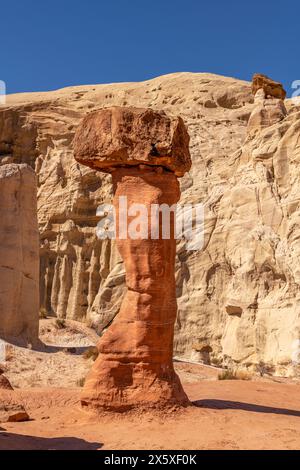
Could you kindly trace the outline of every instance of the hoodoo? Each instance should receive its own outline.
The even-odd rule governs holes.
[[[172,205],[177,203],[180,197],[180,190],[177,177],[183,176],[191,167],[189,148],[189,137],[182,118],[170,118],[165,113],[141,108],[114,107],[102,109],[86,116],[78,127],[74,141],[74,153],[76,161],[97,170],[111,173],[113,181],[117,247],[125,263],[127,292],[123,300],[119,314],[98,343],[99,355],[86,379],[81,398],[82,406],[120,411],[139,406],[187,405],[189,401],[173,368],[173,338],[177,307],[175,291],[175,257],[176,243],[174,231],[174,212],[170,212],[168,237],[162,235],[162,220],[158,216],[156,228],[151,215],[153,205]],[[128,228],[133,220],[133,212],[124,209],[121,203],[126,197],[126,208],[143,206],[147,216],[146,230],[137,237],[130,236]],[[126,222],[122,227],[121,220]]]

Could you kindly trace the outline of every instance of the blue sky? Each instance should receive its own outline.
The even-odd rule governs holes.
[[[54,0],[11,0],[0,2],[1,30],[1,46],[0,79],[6,82],[8,92],[50,90],[71,85],[143,80],[156,76],[177,71],[210,72],[250,80],[254,72],[264,73],[284,83],[290,96],[292,80],[300,80],[300,46],[299,35],[300,1],[254,0],[250,1],[192,0]]]

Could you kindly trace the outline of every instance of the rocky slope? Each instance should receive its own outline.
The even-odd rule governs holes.
[[[38,174],[38,205],[41,242],[41,303],[50,313],[76,320],[86,320],[100,331],[108,326],[118,311],[124,290],[124,269],[112,242],[97,240],[95,228],[97,223],[96,208],[103,201],[109,202],[112,196],[110,175],[102,176],[73,162],[72,141],[76,126],[85,113],[105,106],[130,105],[163,109],[169,114],[180,115],[187,124],[191,139],[192,171],[182,179],[182,202],[202,202],[205,206],[205,243],[203,251],[187,251],[182,241],[177,246],[177,286],[178,308],[174,354],[213,363],[230,363],[251,366],[263,361],[280,373],[295,373],[299,335],[299,313],[300,283],[298,263],[300,226],[299,196],[300,156],[299,143],[300,109],[286,101],[287,113],[281,120],[246,136],[249,116],[255,106],[250,83],[211,74],[177,73],[140,83],[133,83],[74,87],[47,93],[18,94],[9,96],[5,107],[0,108],[0,163],[28,162]]]

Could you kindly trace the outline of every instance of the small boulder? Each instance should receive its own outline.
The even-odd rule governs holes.
[[[8,379],[3,375],[0,375],[0,390],[13,390],[13,388],[10,383]]]
[[[14,422],[27,421],[29,420],[29,416],[24,407],[20,401],[9,381],[2,373],[0,376],[0,423],[7,422]]]

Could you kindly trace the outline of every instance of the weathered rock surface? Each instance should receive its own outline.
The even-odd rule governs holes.
[[[77,166],[73,161],[72,141],[77,123],[89,111],[108,106],[135,106],[162,109],[168,114],[180,115],[187,125],[191,140],[190,147],[193,164],[190,173],[181,180],[182,202],[204,202],[206,215],[204,251],[198,252],[186,251],[183,242],[178,244],[176,267],[178,313],[176,322],[174,350],[176,355],[197,359],[202,358],[204,347],[206,362],[250,365],[263,361],[274,367],[278,373],[296,373],[292,362],[297,356],[299,337],[299,235],[300,231],[299,200],[300,155],[299,146],[300,108],[285,100],[286,115],[281,103],[276,102],[280,119],[262,129],[255,123],[256,130],[245,144],[248,120],[255,105],[250,83],[211,74],[178,73],[161,77],[141,83],[133,83],[74,87],[48,93],[35,93],[7,96],[7,107],[0,107],[0,162],[27,162],[36,170],[38,177],[38,205],[41,240],[41,301],[49,312],[79,320],[86,319],[101,331],[109,325],[119,309],[124,291],[125,270],[113,242],[97,240],[95,229],[97,223],[96,208],[100,203],[112,201],[111,175],[100,176],[90,169]]]
[[[221,340],[222,355],[230,362],[250,364],[260,362],[268,363],[271,371],[289,370],[296,373],[298,369],[299,357],[299,284],[297,263],[299,259],[299,226],[294,222],[299,220],[299,198],[298,194],[300,118],[300,111],[288,114],[282,101],[278,99],[266,99],[261,98],[249,117],[248,134],[243,146],[231,159],[232,175],[220,201],[216,223],[209,242],[212,246],[219,247],[215,253],[211,253],[215,266],[222,260],[220,267],[225,270],[224,277],[227,281],[219,295],[218,306],[223,305],[227,314],[225,328]],[[269,115],[269,121],[256,117]],[[257,128],[253,134],[253,122]]]
[[[173,339],[177,308],[176,301],[175,268],[176,243],[175,234],[175,218],[174,211],[166,221],[152,213],[153,205],[174,207],[180,198],[179,184],[175,174],[184,174],[190,166],[189,137],[182,120],[174,120],[179,133],[175,138],[172,122],[165,114],[146,109],[112,107],[87,116],[77,129],[74,141],[74,155],[77,160],[98,169],[112,172],[116,218],[117,247],[124,261],[127,290],[117,317],[98,344],[99,355],[86,379],[81,398],[82,405],[119,411],[137,406],[187,405],[188,400],[173,366]],[[156,143],[156,151],[162,157],[151,158],[152,141]],[[130,225],[134,220],[139,226],[137,233],[130,234]],[[134,205],[138,205],[139,221],[131,211]],[[162,238],[162,223],[169,232],[169,237]],[[128,140],[125,135],[130,125]],[[126,208],[121,204],[126,197]],[[169,171],[163,170],[162,163],[166,166]],[[151,163],[146,165],[138,162]],[[177,145],[172,145],[174,139]]]
[[[26,164],[7,164],[0,167],[0,338],[16,338],[25,344],[37,342],[38,337],[39,284],[39,238],[37,220],[36,179],[34,171]]]
[[[267,128],[281,121],[286,117],[287,113],[284,103],[281,99],[270,98],[266,99],[263,90],[259,89],[255,96],[255,105],[253,110],[250,116],[247,127],[247,137],[252,138],[264,128]]]

